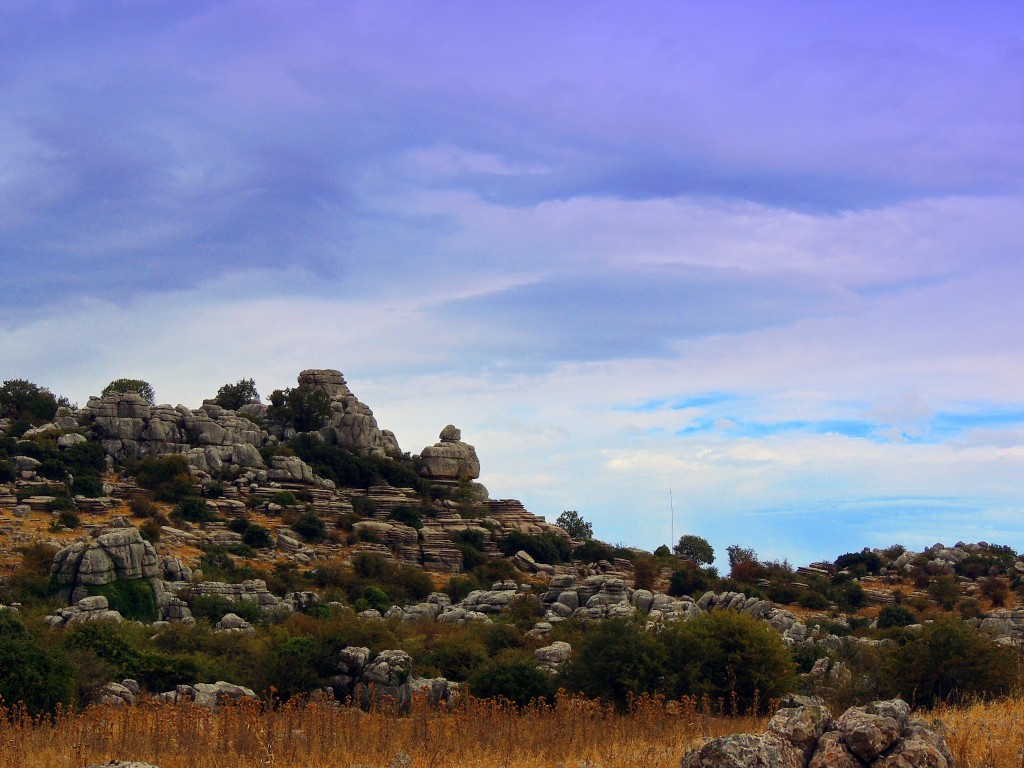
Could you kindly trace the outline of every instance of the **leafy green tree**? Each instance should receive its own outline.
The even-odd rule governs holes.
[[[274,390],[268,398],[270,402],[268,416],[283,426],[292,426],[297,432],[310,432],[319,429],[330,414],[330,398],[326,392],[312,385],[304,384],[294,388],[281,389]]]
[[[139,486],[152,491],[158,500],[178,501],[194,493],[194,482],[190,472],[190,465],[186,457],[179,454],[158,457],[152,456],[143,459],[131,469]]]
[[[34,426],[52,420],[58,408],[69,404],[66,398],[55,396],[50,390],[23,379],[11,379],[4,381],[0,391],[0,418],[7,418],[15,422],[26,421]]]
[[[323,540],[326,534],[326,524],[313,511],[307,511],[292,524],[291,528],[307,542],[317,542]]]
[[[715,560],[715,553],[709,542],[702,537],[691,534],[683,534],[673,549],[677,555],[692,561],[698,565],[710,565]]]
[[[245,404],[260,403],[260,397],[253,378],[240,380],[234,384],[226,384],[220,387],[214,400],[220,406],[229,410],[238,410]]]
[[[155,393],[152,385],[142,379],[120,378],[112,381],[102,390],[102,395],[106,395],[112,392],[124,393],[129,392],[135,392],[141,396],[147,404],[151,405],[155,404]]]
[[[591,523],[584,520],[576,510],[567,510],[562,512],[556,520],[555,523],[569,534],[572,539],[579,540],[588,540],[593,538],[593,527]]]

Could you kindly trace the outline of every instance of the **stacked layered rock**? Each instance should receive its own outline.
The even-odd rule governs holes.
[[[118,518],[91,541],[76,543],[59,551],[56,555],[51,570],[51,575],[62,586],[58,596],[70,602],[77,602],[88,595],[88,587],[105,585],[120,580],[155,579],[161,575],[161,560],[152,544],[145,540],[134,526],[123,518]]]
[[[316,388],[326,393],[330,401],[330,413],[319,433],[327,444],[348,449],[358,453],[379,455],[400,454],[401,450],[393,433],[379,428],[370,408],[359,400],[349,389],[341,372],[333,369],[309,369],[301,372],[298,377],[298,383]]]
[[[384,650],[371,659],[370,650],[365,647],[346,647],[339,653],[340,674],[331,680],[334,696],[340,700],[354,699],[364,706],[386,702],[400,709],[408,706],[414,696],[425,696],[433,704],[449,700],[455,687],[444,678],[422,678],[412,675],[412,660],[407,652],[399,650]]]
[[[432,446],[425,447],[420,453],[421,473],[430,481],[444,485],[456,486],[467,482],[476,499],[486,500],[488,496],[486,488],[480,484],[474,482],[480,475],[480,463],[475,447],[462,441],[460,429],[448,424],[440,433],[439,442]]]
[[[717,738],[689,752],[682,758],[681,768],[839,768],[953,768],[953,759],[945,739],[944,725],[910,718],[910,707],[905,701],[896,699],[848,709],[837,721],[823,705],[810,705],[780,710],[769,722],[764,734],[740,734]]]

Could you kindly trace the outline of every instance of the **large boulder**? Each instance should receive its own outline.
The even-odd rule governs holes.
[[[162,562],[153,545],[142,537],[138,529],[122,518],[109,527],[104,529],[91,541],[78,542],[59,551],[55,556],[51,569],[51,575],[62,586],[60,596],[74,602],[86,596],[88,586],[101,586],[119,580],[153,579],[162,575]]]
[[[764,734],[737,734],[714,739],[687,753],[681,761],[682,768],[864,768],[953,768],[953,759],[945,740],[945,728],[940,722],[930,723],[910,718],[909,706],[901,700],[895,699],[849,709],[835,722],[824,705],[813,704],[780,710],[770,721]]]
[[[477,479],[480,474],[480,463],[473,445],[461,441],[461,431],[452,425],[448,425],[439,433],[440,441],[434,445],[424,448],[420,455],[423,474],[429,479],[437,481],[457,482]]]

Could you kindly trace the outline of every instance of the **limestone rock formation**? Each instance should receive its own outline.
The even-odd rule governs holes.
[[[823,705],[808,705],[780,710],[771,720],[764,734],[738,734],[714,739],[686,754],[681,761],[682,768],[857,768],[865,766],[879,768],[953,768],[953,759],[945,740],[945,728],[940,722],[930,723],[909,717],[910,709],[906,702],[896,699],[849,709],[836,721]]]
[[[473,445],[461,441],[461,431],[452,425],[448,425],[439,433],[440,441],[433,446],[429,446],[423,449],[420,455],[424,475],[428,478],[436,481],[457,482],[461,480],[476,480],[480,474],[480,463]]]
[[[86,596],[88,586],[101,586],[119,580],[150,579],[159,577],[162,573],[161,560],[152,544],[143,539],[139,531],[122,517],[110,527],[103,529],[92,541],[76,543],[56,553],[50,574],[62,585],[61,596],[74,603]]]
[[[309,369],[301,372],[298,377],[298,385],[308,385],[324,391],[329,396],[331,412],[319,433],[328,445],[334,445],[360,453],[383,455],[401,453],[393,432],[380,430],[370,408],[359,400],[349,389],[341,371],[329,369]]]

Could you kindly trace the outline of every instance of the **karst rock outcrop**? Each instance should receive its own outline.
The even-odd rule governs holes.
[[[462,441],[460,429],[448,424],[440,433],[438,443],[424,448],[420,455],[421,473],[428,479],[436,483],[454,486],[467,483],[476,498],[487,499],[487,490],[481,484],[472,482],[480,476],[480,462],[474,446]]]
[[[811,705],[782,709],[774,715],[763,734],[736,734],[714,739],[689,752],[682,758],[681,768],[864,768],[953,768],[953,759],[945,739],[945,728],[941,723],[910,718],[910,706],[902,700],[894,699],[851,708],[836,720],[824,705]]]
[[[330,413],[319,433],[326,443],[361,453],[380,455],[402,453],[392,431],[380,429],[370,408],[359,400],[348,387],[344,377],[340,371],[331,369],[306,369],[298,375],[299,386],[307,385],[325,392],[330,400]]]

